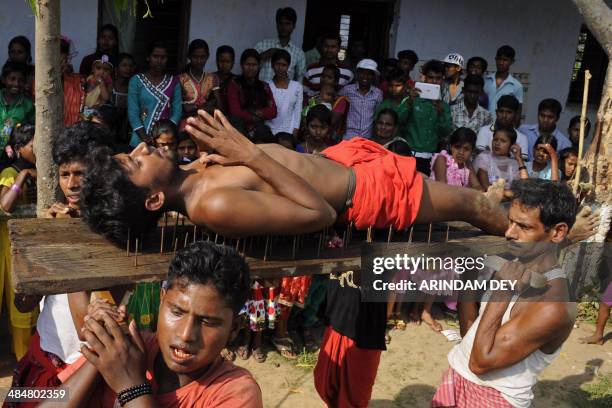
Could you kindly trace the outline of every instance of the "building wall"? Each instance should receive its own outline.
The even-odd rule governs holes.
[[[530,86],[524,111],[528,123],[537,120],[537,104],[542,99],[552,97],[565,104],[569,90],[569,83],[582,19],[572,2],[551,0],[507,0],[503,6],[499,2],[487,0],[461,0],[450,5],[446,2],[425,2],[413,0],[400,0],[396,41],[393,53],[406,48],[416,50],[421,60],[436,58],[440,59],[450,52],[459,52],[467,59],[477,54],[488,60],[490,69],[495,70],[494,56],[497,48],[506,43],[516,49],[516,61],[511,71],[528,73]]]
[[[98,0],[61,0],[61,33],[72,39],[78,54],[73,60],[73,65],[77,71],[82,58],[95,50],[98,15]],[[4,63],[8,55],[8,43],[13,36],[24,35],[30,39],[33,48],[32,53],[34,59],[34,37],[35,25],[33,13],[26,1],[22,0],[1,0],[0,5],[0,63]]]
[[[208,42],[213,56],[217,47],[225,44],[230,45],[235,49],[237,60],[244,49],[254,47],[257,42],[264,39],[277,37],[275,18],[276,10],[281,7],[292,7],[296,10],[298,18],[295,30],[292,37],[292,42],[301,47],[303,37],[306,8],[306,0],[192,0],[192,8],[190,26],[190,40],[196,38],[203,38]],[[208,69],[214,69],[214,58],[211,58],[207,66]],[[236,66],[234,72],[240,69]]]

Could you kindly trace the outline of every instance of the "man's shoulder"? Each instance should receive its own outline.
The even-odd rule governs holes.
[[[519,125],[518,131],[524,134],[533,132],[537,131],[538,125],[537,123],[533,124],[524,124],[520,126]]]
[[[215,377],[208,385],[217,388],[215,394],[220,396],[222,400],[228,403],[233,399],[237,399],[246,401],[253,400],[253,406],[257,406],[257,401],[261,401],[261,390],[258,383],[249,371],[245,368],[239,367],[228,361],[222,360],[215,372]]]
[[[522,83],[511,74],[510,73],[506,79],[507,82],[510,82],[514,85],[519,88],[521,88],[523,87]]]

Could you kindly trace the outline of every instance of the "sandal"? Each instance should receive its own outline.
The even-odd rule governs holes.
[[[248,360],[250,356],[251,353],[249,347],[245,345],[240,345],[236,350],[236,355],[242,359],[243,360]]]
[[[222,358],[227,361],[233,362],[236,358],[236,352],[232,349],[225,347],[227,348],[222,349],[221,353],[220,353]]]
[[[266,361],[266,354],[264,354],[260,346],[259,348],[253,349],[252,352],[252,356],[255,360],[258,363],[262,363]]]
[[[279,338],[273,337],[271,341],[274,346],[279,353],[285,358],[290,360],[294,360],[298,357],[294,350],[294,344],[291,338],[287,337]]]

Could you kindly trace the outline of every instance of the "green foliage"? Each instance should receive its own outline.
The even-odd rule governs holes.
[[[144,3],[146,10],[142,18],[154,18],[150,7],[149,0],[113,0],[114,9],[117,16],[128,15],[133,17],[137,17],[138,3],[139,1]],[[154,0],[163,4],[164,0]]]
[[[579,408],[609,408],[612,404],[612,374],[608,374],[599,377],[591,383],[581,385],[579,389],[572,391],[569,396],[572,406]]]
[[[26,3],[28,3],[34,15],[34,16],[38,17],[37,8],[36,0],[26,0]]]
[[[316,366],[318,353],[314,352],[309,352],[304,348],[297,358],[295,366],[303,369],[312,370]]]

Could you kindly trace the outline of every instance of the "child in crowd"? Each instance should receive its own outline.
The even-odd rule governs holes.
[[[469,59],[466,65],[466,70],[468,75],[475,75],[483,78],[486,71],[488,67],[488,62],[482,57],[478,56],[474,56]],[[483,91],[478,100],[479,105],[485,109],[489,109],[489,104],[488,95]]]
[[[579,115],[571,118],[568,128],[568,135],[573,147],[578,150],[580,131],[580,122],[581,118]],[[585,124],[584,139],[583,154],[586,152],[590,142],[589,139],[589,135],[591,127],[591,121],[586,117]]]
[[[6,162],[7,157],[4,150],[8,143],[12,131],[17,124],[34,124],[35,109],[31,100],[25,93],[25,87],[27,75],[27,65],[8,61],[3,68],[1,77],[3,89],[0,90],[0,163]]]
[[[279,49],[271,56],[271,62],[274,72],[274,76],[268,83],[272,92],[277,108],[277,114],[275,118],[266,121],[266,125],[269,126],[273,134],[281,132],[292,133],[297,137],[299,131],[300,125],[301,112],[303,103],[303,89],[301,83],[290,79],[288,76],[288,70],[291,63],[291,55],[285,50]]]
[[[564,149],[559,153],[560,161],[560,168],[562,180],[563,182],[568,183],[572,180],[575,174],[578,160],[578,152],[576,148],[573,147]]]
[[[473,151],[475,150],[476,134],[473,130],[463,127],[454,131],[450,138],[450,154],[445,150],[435,154],[432,160],[432,171],[431,178],[444,183],[455,186],[469,187],[480,191],[484,190],[475,172],[470,163]]]
[[[397,113],[398,119],[396,130],[396,135],[406,139],[408,136],[406,126],[408,118],[408,101],[406,79],[404,72],[398,69],[391,71],[388,75],[386,91],[385,96],[387,97],[376,107],[376,116],[378,116],[382,110],[391,109]]]
[[[179,158],[179,162],[188,163],[195,161],[198,157],[198,150],[196,145],[186,132],[180,132],[178,136],[178,140],[177,151]]]
[[[110,101],[112,93],[113,85],[112,75],[114,68],[107,55],[102,55],[100,59],[96,60],[92,65],[92,73],[86,78],[86,89],[85,108],[94,108],[105,104]]]
[[[285,147],[290,150],[295,150],[296,148],[295,139],[292,134],[281,132],[276,135],[277,139],[277,143]]]
[[[516,160],[509,156],[511,150],[516,157],[521,155],[521,150],[516,143],[517,134],[513,128],[508,126],[500,126],[494,131],[491,151],[484,151],[477,156],[473,166],[481,186],[486,191],[490,185],[494,183],[499,179],[505,179],[505,188],[508,188],[513,179],[519,179],[519,165]]]
[[[329,134],[331,126],[331,121],[332,113],[325,105],[316,105],[307,112],[304,141],[296,146],[296,151],[303,153],[316,153],[321,152],[328,147],[326,140]]]
[[[166,119],[162,119],[155,124],[152,130],[151,135],[151,142],[150,144],[158,148],[165,148],[175,152],[177,151],[178,139],[178,130],[175,124],[171,121]]]
[[[303,119],[307,116],[309,109],[319,104],[326,106],[332,113],[331,129],[327,138],[326,139],[326,143],[330,145],[336,144],[341,140],[346,128],[346,121],[348,110],[350,103],[346,96],[338,96],[336,83],[333,84],[325,83],[321,86],[319,94],[311,98],[302,112]]]
[[[115,72],[111,100],[112,105],[116,108],[117,113],[116,124],[117,142],[120,144],[128,144],[131,131],[127,115],[128,99],[128,90],[129,82],[136,70],[136,64],[132,55],[125,53],[120,53],[117,60],[117,65]]]
[[[34,126],[26,125],[18,125],[13,129],[9,143],[16,157],[12,165],[3,169],[0,175],[0,208],[7,213],[13,212],[17,205],[30,204],[35,202],[36,194],[36,157],[33,150]],[[15,294],[12,289],[11,256],[11,249],[6,218],[1,218],[0,223],[0,311],[3,304],[3,292],[7,289],[5,294],[8,307],[9,327],[12,339],[12,350],[19,361],[27,351],[32,329],[35,325],[38,314],[36,310],[26,313],[21,313],[14,305]]]
[[[555,137],[549,134],[542,134],[536,141],[533,160],[523,164],[522,159],[517,159],[521,173],[521,178],[538,178],[551,181],[558,181],[562,178],[558,163],[557,148],[557,141]]]
[[[213,91],[218,92],[219,97],[220,109],[224,112],[228,112],[228,102],[227,91],[229,83],[236,77],[232,72],[235,61],[235,51],[230,45],[223,45],[216,49],[216,61],[217,71],[213,74],[217,77],[216,82],[218,85],[218,90],[213,89]]]

